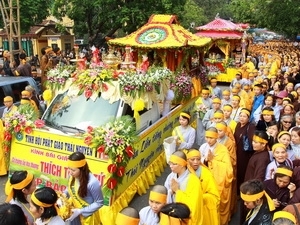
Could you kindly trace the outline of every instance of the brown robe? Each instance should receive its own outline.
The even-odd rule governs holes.
[[[249,161],[254,152],[245,152],[243,149],[243,142],[241,137],[247,133],[249,134],[248,135],[249,140],[252,144],[252,140],[255,129],[255,125],[250,123],[246,124],[245,126],[241,127],[241,123],[237,123],[237,124],[234,135],[236,146],[236,167],[237,175],[236,173],[237,185],[237,192],[239,195],[239,188],[240,186],[244,181],[245,174],[247,167]],[[248,133],[247,131],[248,124],[249,124],[249,126]]]
[[[245,176],[245,181],[251,180],[253,179],[257,179],[261,181],[264,181],[265,177],[266,169],[269,163],[270,163],[270,159],[269,152],[266,150],[262,151],[258,151],[260,152],[255,151],[255,152],[250,159],[248,163],[248,164]]]

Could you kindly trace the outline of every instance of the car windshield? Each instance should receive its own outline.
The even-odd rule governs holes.
[[[90,99],[87,100],[84,94],[77,96],[70,96],[66,92],[57,95],[54,100],[47,109],[44,114],[42,118],[45,121],[46,125],[59,129],[62,127],[77,128],[77,129],[86,130],[87,127],[90,126],[96,127],[104,124],[112,118],[116,118],[119,104],[119,100],[111,104],[100,96],[94,101]]]

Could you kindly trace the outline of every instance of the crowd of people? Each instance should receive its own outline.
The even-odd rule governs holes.
[[[211,78],[209,86],[202,88],[201,96],[195,101],[194,112],[180,112],[179,124],[172,133],[177,148],[168,161],[171,171],[164,184],[153,186],[149,196],[149,205],[139,212],[133,208],[127,207],[118,213],[115,223],[119,225],[127,224],[154,225],[184,224],[193,225],[227,225],[239,206],[241,224],[246,225],[267,224],[300,224],[300,111],[300,50],[291,43],[279,41],[269,42],[264,45],[249,45],[249,55],[246,62],[242,65],[229,86],[224,91],[219,87],[216,78]],[[0,224],[64,224],[57,206],[58,195],[50,187],[36,188],[33,175],[26,171],[15,171],[6,184],[7,203],[0,205]],[[84,155],[78,152],[69,156],[68,165],[71,177],[65,195],[75,206],[67,220],[72,224],[101,224],[100,210],[103,204],[103,198],[99,183],[90,172]],[[53,49],[47,46],[44,50],[49,61],[55,60],[51,56]],[[48,66],[52,63],[41,60],[40,64],[44,76]],[[4,99],[5,104],[12,106],[12,98],[8,96]],[[193,113],[197,115],[196,123],[192,123]],[[16,213],[20,214],[20,207],[24,216],[15,217]],[[19,222],[5,222],[16,220]]]
[[[69,203],[73,205],[73,207],[70,213],[64,221],[61,216],[62,212],[60,209],[62,205],[58,206],[58,193],[49,187],[42,187],[36,188],[36,183],[34,175],[27,171],[15,171],[8,180],[5,186],[6,202],[0,206],[0,224],[5,225],[41,225],[45,224],[52,225],[65,225],[65,221],[69,222],[72,225],[83,224],[87,225],[100,224],[99,210],[103,204],[103,197],[100,183],[90,171],[87,162],[83,153],[75,152],[68,157],[68,167],[70,171],[70,175],[68,187],[62,194],[68,199]]]
[[[216,78],[210,78],[210,85],[202,88],[201,96],[195,101],[195,111],[197,115],[197,123],[189,124],[193,113],[181,112],[179,119],[179,126],[175,128],[172,134],[175,138],[178,152],[174,153],[180,160],[172,156],[169,162],[172,172],[165,184],[169,191],[168,195],[173,196],[167,202],[181,202],[187,204],[191,211],[191,224],[228,224],[232,215],[236,212],[238,199],[242,199],[242,204],[238,205],[240,213],[240,224],[248,225],[261,224],[280,224],[272,221],[278,219],[278,215],[287,215],[283,212],[290,212],[294,222],[290,224],[299,224],[300,196],[299,168],[300,162],[300,78],[300,70],[299,66],[300,50],[290,42],[272,41],[262,45],[250,45],[246,62],[239,68],[235,78],[225,90],[218,87]],[[185,197],[177,193],[177,187],[185,193]],[[179,173],[176,167],[185,167],[185,171]],[[197,197],[197,204],[202,204],[202,208],[193,203]],[[198,176],[198,182],[194,179],[192,175]],[[202,222],[192,222],[197,220]]]

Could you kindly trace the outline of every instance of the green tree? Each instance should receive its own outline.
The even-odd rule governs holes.
[[[40,23],[48,16],[49,16],[50,12],[51,1],[47,0],[20,0],[19,3],[20,19],[20,23],[21,33],[25,33],[28,32],[31,26],[36,25]],[[3,21],[1,16],[0,25],[2,27],[4,26]],[[15,7],[17,3],[13,2],[13,6]],[[9,14],[9,9],[7,9],[8,11],[8,16]],[[13,14],[16,14],[15,10]],[[16,15],[13,16],[16,18]]]
[[[229,0],[195,0],[196,4],[202,8],[203,9],[208,20],[208,21],[212,21],[216,16],[217,14],[222,18],[229,18],[230,16],[227,11],[226,8],[228,4]]]
[[[103,45],[105,36],[112,36],[117,30],[122,29],[123,32],[127,33],[131,33],[141,26],[146,23],[149,18],[152,14],[173,14],[180,15],[186,0],[162,0],[160,1],[154,0],[97,0],[93,1],[87,0],[54,0],[52,14],[58,18],[61,18],[66,15],[74,21],[74,31],[78,37],[87,34],[89,38],[89,43],[95,43],[96,39],[101,41],[97,44]]]
[[[300,17],[299,18],[300,11],[299,0],[251,0],[253,1],[245,0],[232,0],[229,5],[229,9],[233,15],[234,19],[241,22],[248,22],[252,25],[255,25],[261,27],[265,27],[269,29],[286,35],[290,37],[295,37],[296,34],[299,33],[299,29]]]
[[[234,21],[246,23],[255,24],[257,23],[257,15],[256,11],[257,5],[257,0],[250,1],[248,0],[232,0],[228,6],[227,8],[229,12],[230,12],[232,16]]]
[[[47,17],[50,15],[50,10],[51,2],[48,0],[20,0],[20,21],[21,31],[22,33],[27,32],[28,32],[31,26],[39,24]]]
[[[298,0],[269,0],[265,1],[261,0],[257,0],[257,10],[258,18],[257,25],[267,27],[268,29],[282,33],[290,37],[295,37],[299,32],[300,16],[299,18],[300,12],[300,6]]]
[[[193,28],[208,22],[208,21],[207,17],[206,17],[203,9],[196,4],[195,0],[187,0],[186,4],[185,4],[183,13],[182,14],[182,18],[181,25],[187,29],[193,30]]]

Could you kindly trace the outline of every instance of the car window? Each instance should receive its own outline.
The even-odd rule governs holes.
[[[24,81],[24,82],[15,83],[11,84],[11,86],[13,93],[14,96],[13,97],[15,101],[15,102],[19,102],[21,99],[21,92],[26,89],[25,88],[28,84],[29,86],[29,82],[28,81]]]
[[[43,116],[43,120],[45,120],[47,125],[56,127],[63,126],[67,126],[79,128],[85,130],[89,125],[94,127],[102,125],[109,121],[111,119],[116,117],[119,108],[120,100],[110,104],[109,101],[105,100],[100,96],[94,101],[90,99],[87,100],[84,95],[76,96],[69,96],[66,91],[65,93],[57,95],[54,100],[51,104],[47,109]]]

